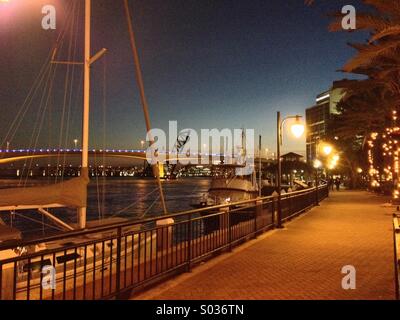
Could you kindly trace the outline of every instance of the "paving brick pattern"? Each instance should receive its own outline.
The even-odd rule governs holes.
[[[243,246],[223,255],[196,268],[189,274],[183,274],[154,288],[133,297],[135,299],[348,299],[394,299],[393,253],[391,209],[382,206],[386,199],[366,192],[356,191],[336,191],[318,207],[313,209],[304,215],[288,223],[285,229],[270,232]],[[352,265],[357,269],[356,290],[343,290],[341,284],[343,275],[340,270],[346,265]]]

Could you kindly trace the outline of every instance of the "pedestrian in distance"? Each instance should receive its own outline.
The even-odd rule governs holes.
[[[328,189],[332,191],[334,190],[334,181],[332,177],[328,179]]]
[[[339,178],[336,178],[335,183],[337,192],[338,191],[340,190],[340,186],[341,182]]]

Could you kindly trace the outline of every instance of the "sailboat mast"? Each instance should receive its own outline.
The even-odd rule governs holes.
[[[148,105],[145,93],[142,74],[141,71],[139,57],[137,49],[135,37],[133,29],[132,20],[129,8],[128,0],[124,0],[124,5],[128,27],[128,29],[133,56],[135,68],[135,72],[137,84],[138,84],[141,101],[144,114],[147,132],[150,132],[151,128],[150,122],[150,118],[148,110]],[[152,165],[154,174],[156,178],[159,191],[160,198],[163,209],[164,214],[168,214],[167,209],[165,202],[162,185],[160,179],[160,173],[159,164],[155,164],[157,165]],[[149,137],[150,143],[150,147],[154,142],[153,137]]]
[[[88,162],[89,140],[89,118],[90,96],[90,63],[91,65],[90,56],[91,34],[91,0],[85,0],[85,22],[84,57],[84,95],[82,127],[82,153],[81,170],[81,174],[88,175]],[[86,228],[86,207],[78,208],[78,222],[79,228]]]

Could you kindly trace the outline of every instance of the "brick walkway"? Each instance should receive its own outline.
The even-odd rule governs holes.
[[[287,224],[285,229],[272,231],[254,240],[197,267],[190,273],[180,275],[132,298],[136,299],[394,299],[392,230],[391,209],[383,207],[384,198],[364,192],[348,191],[335,192],[318,207]],[[345,265],[353,265],[357,271],[357,290],[343,290],[341,286],[342,275],[341,268]]]

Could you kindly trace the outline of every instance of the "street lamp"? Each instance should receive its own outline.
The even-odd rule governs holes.
[[[141,149],[143,150],[144,148],[145,141],[143,140],[140,141],[141,145]]]
[[[300,138],[303,134],[305,129],[303,123],[302,125],[301,120],[300,122],[301,116],[296,115],[295,118],[295,122],[296,123],[292,124],[291,129],[292,134],[297,138]],[[288,117],[286,119],[290,118],[292,117]]]
[[[277,228],[282,228],[282,221],[281,198],[281,177],[282,173],[281,160],[280,148],[283,142],[282,136],[283,128],[284,123],[289,119],[295,119],[295,122],[292,124],[291,129],[292,134],[298,139],[304,132],[304,126],[301,122],[302,116],[298,115],[288,116],[281,120],[281,115],[279,111],[277,113],[277,161],[278,165],[277,184],[278,199],[277,214]]]
[[[315,159],[313,165],[315,169],[315,186],[316,202],[316,206],[319,206],[318,187],[319,182],[318,179],[319,170],[322,166],[322,162],[318,159]]]
[[[74,148],[77,149],[77,147],[78,139],[75,139],[73,140],[74,144]]]
[[[332,146],[328,145],[324,145],[322,149],[325,155],[328,156],[330,155],[333,149]]]

